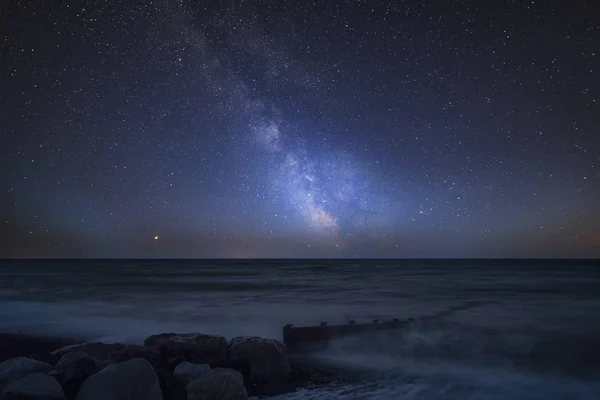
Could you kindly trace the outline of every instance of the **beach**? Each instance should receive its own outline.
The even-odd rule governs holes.
[[[364,399],[387,398],[560,399],[564,398],[593,399],[600,390],[600,322],[596,316],[600,305],[600,276],[595,261],[471,261],[302,260],[224,261],[202,260],[170,261],[105,260],[48,261],[1,261],[0,266],[0,331],[12,334],[0,336],[1,343],[14,343],[4,348],[43,347],[44,343],[15,338],[14,333],[59,338],[52,345],[68,341],[97,341],[140,345],[148,335],[166,332],[198,332],[228,338],[251,335],[282,340],[283,325],[318,325],[322,320],[331,324],[414,317],[417,321],[396,332],[345,338],[329,342],[326,350],[298,357],[311,365],[327,365],[322,384],[279,396],[283,398],[329,398]]]

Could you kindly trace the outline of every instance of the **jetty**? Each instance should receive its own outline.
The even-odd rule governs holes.
[[[411,318],[404,320],[395,318],[390,320],[375,320],[365,323],[357,323],[354,319],[345,324],[331,325],[324,321],[315,326],[295,326],[289,323],[283,327],[283,343],[291,350],[296,350],[305,348],[309,348],[313,350],[326,349],[330,340],[345,337],[358,335],[364,333],[397,329],[414,320]]]
[[[456,312],[479,306],[488,302],[476,301],[468,301],[442,310],[435,313],[415,318],[402,319],[394,318],[390,320],[374,320],[364,323],[357,323],[354,319],[345,324],[330,325],[325,321],[313,326],[295,326],[292,324],[288,324],[283,327],[283,341],[289,350],[294,351],[301,351],[305,349],[316,350],[323,350],[327,348],[330,340],[340,338],[380,331],[386,331],[400,329],[415,321],[425,321],[447,316]]]

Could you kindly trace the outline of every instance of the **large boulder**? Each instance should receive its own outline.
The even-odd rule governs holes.
[[[110,360],[116,362],[122,362],[127,361],[134,358],[142,358],[147,360],[155,369],[159,368],[162,364],[161,354],[158,348],[133,345],[128,345],[110,355]]]
[[[100,371],[106,367],[106,366],[114,364],[115,362],[111,360],[96,360],[96,372]]]
[[[160,385],[163,390],[163,397],[170,398],[169,392],[165,392],[172,384],[172,367],[168,365],[167,360],[163,360],[163,357],[160,351],[157,347],[152,347],[133,345],[127,345],[122,349],[114,353],[110,356],[110,360],[114,362],[124,362],[136,358],[141,358],[146,360],[151,364],[157,375]]]
[[[33,373],[19,379],[11,383],[4,388],[2,395],[2,400],[65,400],[65,395],[61,386],[56,379],[44,373]]]
[[[187,400],[247,400],[248,396],[241,373],[235,370],[224,368],[216,368],[205,373],[198,378],[193,380],[186,385]]]
[[[56,350],[52,354],[59,358],[68,353],[73,352],[85,352],[91,357],[96,360],[108,360],[112,354],[126,347],[126,345],[118,343],[114,343],[108,344],[100,342],[88,342],[88,343],[66,346]]]
[[[151,365],[147,360],[139,358],[135,358],[128,361],[109,365],[84,381],[76,397],[76,400],[162,400],[163,398],[157,376]]]
[[[90,357],[87,353],[78,351],[80,352],[73,352],[63,355],[54,367],[54,371],[56,371],[63,375],[67,379],[84,376],[88,376],[96,372],[96,361]]]
[[[78,351],[64,354],[50,373],[61,384],[65,391],[65,394],[68,399],[73,399],[79,390],[80,387],[84,380],[98,371],[96,361],[90,357],[87,353]]]
[[[153,346],[159,348],[162,354],[168,358],[173,366],[183,361],[199,364],[208,364],[212,367],[223,366],[227,359],[227,350],[228,346],[227,342],[223,336],[202,334],[198,333],[181,334],[173,333],[166,333],[148,337],[144,342],[144,346]]]
[[[9,384],[27,375],[39,372],[48,372],[53,368],[50,364],[24,357],[17,357],[0,363],[0,393]]]
[[[273,396],[284,393],[291,392],[295,390],[290,381],[290,375],[291,369],[288,360],[285,345],[274,339],[268,339],[257,337],[237,337],[230,340],[228,352],[229,366],[243,373],[248,394],[252,396],[258,395]]]
[[[173,371],[172,379],[169,383],[168,390],[168,396],[172,399],[186,399],[186,387],[189,382],[211,372],[211,367],[207,364],[195,364],[184,361],[176,366]]]
[[[210,372],[212,370],[208,364],[195,364],[187,362],[183,362],[176,366],[173,372],[173,377],[178,380],[183,381],[187,384],[191,381],[200,377],[205,374]]]

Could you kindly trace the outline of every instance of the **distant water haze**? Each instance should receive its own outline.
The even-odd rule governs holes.
[[[309,356],[364,374],[364,380],[345,381],[327,388],[295,393],[281,398],[412,399],[567,399],[596,399],[600,389],[600,269],[593,261],[442,261],[346,261],[342,260],[296,261],[132,261],[57,260],[53,261],[1,261],[0,266],[0,331],[66,336],[79,339],[141,343],[148,335],[161,332],[202,332],[227,336],[254,335],[281,339],[283,324],[312,325],[327,320],[330,324],[377,319],[434,317],[415,322],[400,331],[335,340],[326,351]]]

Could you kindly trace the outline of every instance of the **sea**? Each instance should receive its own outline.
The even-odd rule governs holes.
[[[304,356],[349,372],[327,386],[302,389],[275,399],[600,399],[600,261],[590,260],[45,260],[0,260],[0,331],[29,333],[108,342],[140,343],[151,334],[166,332],[199,332],[233,336],[252,335],[281,339],[283,325],[314,325],[324,321],[330,324],[392,319],[415,319],[401,330],[332,341],[328,348]]]

